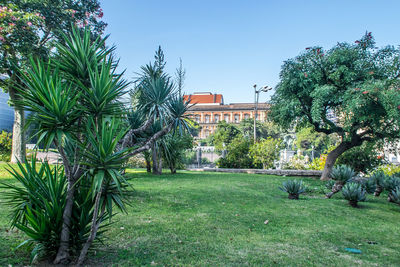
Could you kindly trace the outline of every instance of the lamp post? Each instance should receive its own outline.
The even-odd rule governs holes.
[[[256,133],[256,124],[258,107],[259,93],[262,92],[268,92],[268,91],[273,89],[272,87],[264,86],[260,88],[257,90],[257,84],[253,85],[255,94],[255,101],[254,124],[254,143],[256,143],[257,134]]]

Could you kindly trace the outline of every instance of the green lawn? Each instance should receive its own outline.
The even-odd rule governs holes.
[[[138,265],[177,266],[303,266],[307,265],[324,266],[400,266],[400,207],[387,202],[385,196],[376,199],[370,196],[367,202],[360,204],[361,208],[356,209],[349,206],[340,193],[329,200],[325,199],[322,193],[323,183],[315,179],[303,178],[314,190],[297,201],[287,199],[287,195],[277,188],[288,177],[244,174],[181,172],[175,175],[165,174],[160,177],[149,175],[142,171],[129,170],[132,184],[136,191],[127,214],[118,215],[111,229],[106,235],[106,243],[99,246],[89,257],[91,266],[133,266]],[[13,250],[24,238],[23,234],[14,230],[9,230],[8,208],[0,202],[0,267],[8,264],[19,265],[28,264],[29,255],[26,249]],[[346,252],[344,248],[356,248],[361,250],[363,254],[353,254]],[[11,181],[8,174],[2,173],[0,168],[1,181]]]

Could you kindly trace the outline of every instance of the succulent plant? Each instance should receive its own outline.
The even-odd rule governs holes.
[[[393,190],[391,192],[392,201],[395,203],[400,205],[400,186],[397,187]]]
[[[303,182],[304,181],[294,180],[290,180],[283,182],[282,187],[279,187],[279,189],[289,194],[288,198],[291,199],[298,199],[300,194],[304,193],[306,191],[306,187]]]
[[[391,202],[395,202],[394,199],[393,192],[396,191],[396,188],[400,187],[400,178],[394,175],[385,180],[385,188],[388,192],[388,201]]]
[[[376,183],[374,179],[370,177],[364,177],[356,176],[358,177],[354,177],[348,181],[348,183],[352,182],[360,184],[363,189],[368,193],[371,194],[375,192],[376,190]]]
[[[335,182],[334,180],[329,180],[325,185],[326,188],[330,190],[332,190],[333,186],[334,186]]]
[[[374,172],[370,177],[375,183],[376,188],[375,189],[374,196],[378,197],[383,191],[385,186],[385,181],[387,177],[383,171],[381,170],[377,170],[379,171]]]
[[[359,183],[350,182],[350,183],[345,184],[342,189],[342,193],[345,199],[348,200],[349,204],[353,207],[357,207],[358,205],[357,203],[361,201],[365,201],[366,199],[366,192]]]
[[[346,183],[351,179],[356,176],[356,174],[354,170],[350,167],[346,165],[340,165],[334,167],[330,175],[331,177],[335,182],[331,190],[332,191],[325,195],[327,198],[331,198],[335,193],[339,192]]]

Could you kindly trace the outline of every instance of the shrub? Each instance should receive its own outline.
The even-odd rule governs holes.
[[[304,170],[309,169],[309,165],[307,160],[305,156],[299,155],[294,155],[289,161],[284,164],[283,163],[282,169],[289,169],[300,170]]]
[[[258,142],[257,142],[251,146],[249,151],[250,155],[253,159],[254,164],[262,164],[263,168],[263,169],[272,168],[274,165],[274,161],[278,159],[279,159],[279,155],[281,144],[282,143],[280,139],[274,139],[271,137],[266,138],[268,139],[264,139]]]
[[[227,147],[227,153],[225,158],[221,158],[217,161],[217,165],[221,168],[254,168],[258,165],[253,164],[253,161],[249,154],[249,149],[251,145],[251,141],[247,138],[243,138],[243,136],[239,136],[232,141]]]
[[[11,150],[12,146],[12,134],[8,132],[3,130],[0,134],[0,161],[4,161],[6,162],[10,161]]]
[[[327,198],[331,198],[335,193],[339,192],[346,183],[356,175],[356,174],[352,168],[346,165],[338,165],[333,168],[331,173],[331,177],[335,182],[335,183],[332,188],[331,192],[329,192],[326,196]]]
[[[301,180],[289,180],[284,182],[283,181],[282,187],[279,187],[280,190],[285,192],[289,194],[288,197],[290,199],[298,199],[300,194],[304,193],[306,191],[306,187]]]
[[[141,155],[136,155],[134,156],[129,158],[127,162],[126,163],[126,167],[131,168],[146,168],[146,163],[144,157]]]
[[[361,201],[365,201],[366,199],[366,192],[362,187],[361,185],[357,183],[351,182],[352,183],[348,183],[343,186],[342,193],[345,199],[348,200],[349,204],[353,207],[358,207],[357,203]]]
[[[383,171],[384,174],[388,176],[391,176],[397,173],[400,173],[400,165],[389,164],[385,165],[382,165],[377,169]]]
[[[379,155],[379,151],[376,144],[372,143],[365,143],[358,147],[351,148],[351,149],[345,152],[337,158],[336,164],[341,165],[347,165],[353,168],[357,172],[361,172],[365,173],[374,169],[383,163],[383,158]]]
[[[385,188],[388,192],[388,201],[390,202],[394,202],[394,196],[391,194],[397,189],[395,188],[400,187],[400,178],[395,176],[390,176],[392,177],[388,177],[385,181]]]

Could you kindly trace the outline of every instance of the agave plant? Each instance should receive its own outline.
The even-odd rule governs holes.
[[[304,181],[294,180],[289,180],[282,183],[282,187],[279,187],[280,190],[285,192],[289,194],[288,197],[290,199],[299,199],[299,195],[305,192],[307,188],[306,187],[303,182]]]
[[[400,205],[400,186],[398,186],[393,190],[391,192],[391,198],[393,202]]]
[[[376,190],[376,185],[375,180],[371,178],[365,177],[356,176],[349,180],[348,182],[356,183],[360,184],[363,189],[368,193],[371,194],[375,192]]]
[[[397,177],[393,175],[394,176],[388,177],[385,181],[385,188],[388,192],[388,201],[391,202],[395,202],[394,199],[395,198],[392,193],[395,192],[396,188],[399,187],[400,187],[400,178]]]
[[[342,189],[342,193],[345,199],[348,200],[349,204],[353,207],[357,207],[358,206],[358,202],[367,200],[366,199],[366,191],[364,190],[360,184],[352,182],[345,184]]]
[[[326,196],[327,198],[331,198],[335,193],[339,192],[346,183],[356,175],[356,174],[352,168],[346,165],[338,165],[340,166],[335,166],[332,170],[331,175],[330,173],[331,178],[335,181],[335,183],[332,188],[331,192],[329,192]]]
[[[369,177],[375,182],[376,188],[374,194],[374,196],[378,197],[383,192],[385,185],[385,181],[387,178],[384,172],[380,170],[379,170],[375,172]]]

